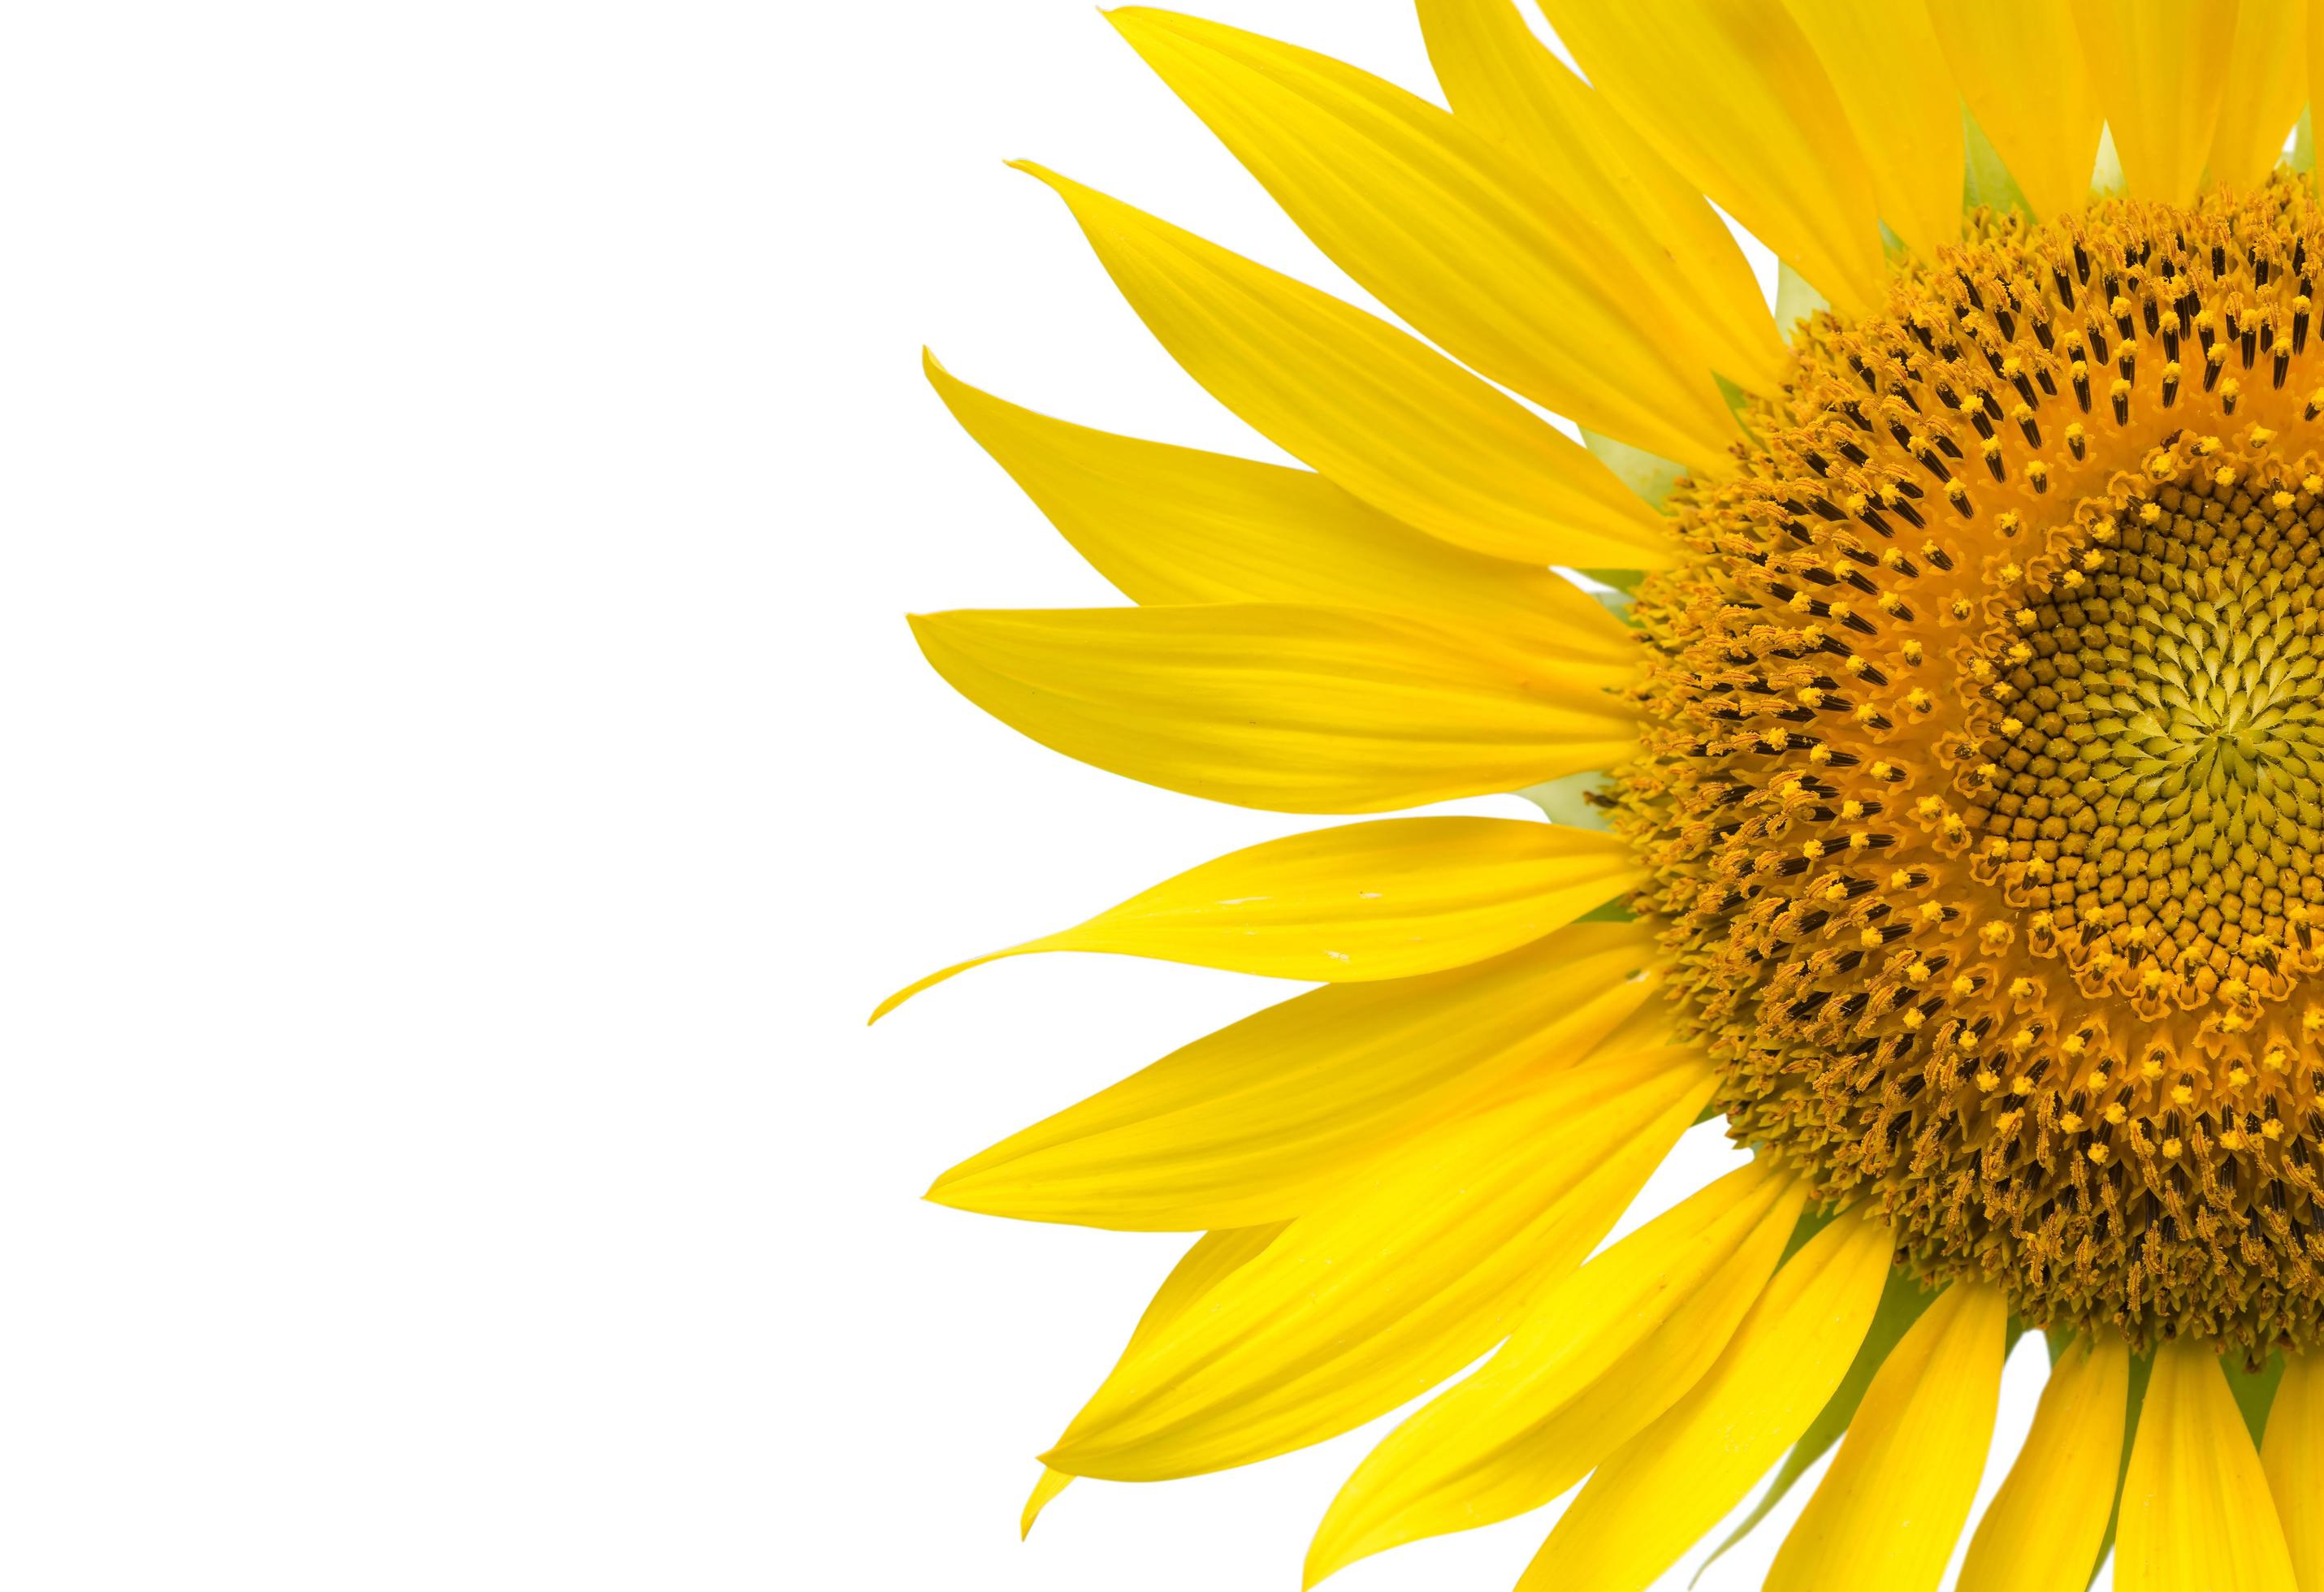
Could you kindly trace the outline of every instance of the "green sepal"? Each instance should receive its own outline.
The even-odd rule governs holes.
[[[2126,184],[2110,126],[2102,131],[2091,177],[2090,190],[2093,196],[2119,195],[2126,190]]]
[[[1601,831],[1610,829],[1611,812],[1587,800],[1588,794],[1605,787],[1609,782],[1602,772],[1592,769],[1530,787],[1515,793],[1536,805],[1553,823]]]
[[[2315,155],[2312,112],[2311,106],[2303,110],[2295,132],[2289,163],[2293,171],[2304,174],[2312,173],[2315,168]]]
[[[1698,1569],[1695,1578],[1747,1535],[1777,1505],[1809,1468],[1843,1436],[1874,1376],[1901,1339],[1938,1295],[1902,1271],[1892,1270],[1862,1345],[1833,1394],[1788,1454],[1752,1510]]]
[[[1800,323],[1830,308],[1829,301],[1787,262],[1779,262],[1775,318],[1787,341],[1795,340],[1794,334]]]
[[[2256,1448],[2259,1444],[2285,1367],[2282,1353],[2272,1352],[2257,1371],[2249,1371],[2230,1361],[2222,1361],[2227,1378]]]
[[[1561,572],[1570,575],[1578,575],[1591,583],[1581,588],[1616,618],[1630,628],[1637,628],[1632,611],[1637,588],[1645,577],[1645,572],[1637,570],[1575,568]]]
[[[1996,149],[1964,104],[1961,110],[1966,146],[1963,200],[1964,213],[1987,206],[1997,211],[2013,211],[2032,220],[2032,207]]]
[[[1778,1261],[1778,1270],[1819,1233],[1831,1224],[1840,1212],[1838,1207],[1810,1206],[1802,1212]]]
[[[1581,435],[1587,449],[1609,467],[1620,481],[1658,511],[1664,507],[1678,482],[1687,474],[1686,466],[1583,428]]]
[[[1616,618],[1632,628],[1637,628],[1631,613],[1635,600],[1629,594],[1612,591],[1592,591],[1588,594]]]

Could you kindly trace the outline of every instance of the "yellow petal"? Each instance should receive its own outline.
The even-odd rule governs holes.
[[[2324,85],[2324,8],[2311,3],[2309,6],[2303,49],[2310,103],[2302,117],[2301,133],[2294,151],[2295,161],[2306,155],[2305,176],[2309,182],[2315,183],[2315,142],[2317,114],[2318,85]]]
[[[1378,1157],[1520,1076],[1582,1056],[1661,987],[1661,954],[1640,924],[1578,924],[1493,961],[1412,980],[1327,987],[1264,1010],[1185,1047],[1119,1083],[985,1150],[940,1176],[927,1196],[938,1203],[991,1215],[1132,1230],[1186,1230],[1281,1219],[1311,1209]]]
[[[1949,68],[1965,102],[2037,216],[2044,220],[2081,209],[2087,201],[2104,118],[2066,0],[1929,0],[1928,12]]]
[[[1447,816],[1396,819],[1306,832],[1238,851],[1185,871],[1072,928],[944,969],[890,998],[873,1018],[934,983],[999,958],[1037,952],[1075,951],[1135,955],[1274,977],[1333,982],[1397,980],[1474,962],[1538,939],[1637,885],[1645,872],[1627,842],[1605,833],[1520,820]]]
[[[2131,195],[2183,205],[2192,200],[2208,160],[2227,84],[2236,17],[2236,0],[2073,0],[2074,16],[2089,72]]]
[[[1604,1252],[1542,1297],[1481,1370],[1453,1385],[1393,1431],[1349,1478],[1316,1533],[1305,1567],[1310,1587],[1357,1559],[1426,1536],[1488,1524],[1539,1506],[1562,1493],[1679,1398],[1718,1355],[1775,1267],[1804,1201],[1804,1188],[1775,1173],[1764,1158],[1727,1175]]]
[[[2307,0],[2242,0],[2234,25],[2228,78],[2208,158],[2208,182],[2246,189],[2262,182],[2282,159],[2285,139],[2298,121],[2308,95],[2309,7]]]
[[[2111,1514],[2120,1472],[2130,1369],[2129,1351],[2120,1337],[2080,1339],[2054,1363],[2025,1443],[1971,1540],[1957,1592],[2082,1592],[2091,1577]]]
[[[1992,1433],[2006,1345],[2008,1307],[1999,1289],[1963,1281],[1948,1288],[1911,1329],[1876,1374],[1832,1464],[1784,1543],[1765,1583],[1766,1592],[1818,1592],[1842,1585],[1869,1592],[1935,1592],[1976,1495]]]
[[[1282,1223],[1206,1233],[1191,1247],[1169,1273],[1137,1323],[1123,1351],[1125,1357],[1211,1292],[1221,1281],[1263,1251],[1283,1229]],[[1043,1510],[1073,1479],[1070,1474],[1045,1467],[1020,1515],[1020,1537],[1028,1534]]]
[[[1839,1385],[1870,1323],[1890,1268],[1895,1240],[1885,1222],[1850,1214],[1828,1225],[1776,1273],[1719,1359],[1676,1404],[1607,1459],[1569,1507],[1519,1583],[1520,1592],[1635,1592],[1647,1585],[1735,1505],[1808,1426]]]
[[[1536,38],[1510,0],[1419,0],[1419,14],[1432,65],[1456,117],[1509,147],[1570,208],[1588,219],[1623,276],[1647,286],[1673,317],[1672,331],[1711,366],[1748,391],[1771,391],[1782,376],[1785,352],[1756,277],[1731,234],[1694,185],[1680,175]]]
[[[1452,626],[1554,650],[1562,671],[1594,684],[1619,684],[1636,674],[1637,640],[1592,597],[1550,572],[1475,554],[1413,530],[1314,473],[1107,434],[1037,414],[964,384],[925,354],[926,373],[956,419],[1012,477],[1080,554],[1127,595],[1147,605],[1289,601],[1432,616]]]
[[[1038,741],[1094,766],[1173,790],[1249,806],[1294,812],[1370,813],[1523,787],[1621,761],[1635,750],[1635,719],[1623,703],[1542,659],[1409,618],[1354,610],[1258,603],[1126,609],[956,612],[913,618],[921,649],[940,675],[971,701]]]
[[[1389,324],[1053,172],[1019,163],[1063,196],[1117,287],[1172,356],[1222,403],[1282,447],[1366,502],[1413,527],[1471,550],[1524,562],[1588,567],[1664,567],[1674,561],[1677,548],[1653,511],[1585,449],[1483,381]]]
[[[1924,8],[1918,4],[1867,5],[1861,0],[1786,0],[1790,10],[1817,53],[1865,157],[1881,216],[1895,233],[1924,260],[1933,260],[1936,247],[1960,240],[1965,148],[1958,91],[1945,68]]]
[[[1044,1467],[1020,1514],[1020,1539],[1028,1535],[1043,1511],[1074,1479],[1071,1475]]]
[[[1578,1263],[1602,1237],[1708,1097],[1713,1080],[1699,1054],[1683,1052],[1593,1057],[1449,1123],[1376,1163],[1354,1185],[1292,1224],[1266,1253],[1129,1357],[1044,1461],[1062,1470],[1120,1479],[1161,1479],[1246,1464],[1334,1436],[1402,1403],[1467,1364],[1503,1335],[1526,1302]]]
[[[1477,371],[1591,428],[1675,460],[1719,460],[1741,434],[1706,366],[1658,335],[1669,317],[1650,284],[1622,277],[1596,225],[1496,143],[1406,91],[1327,57],[1234,29],[1172,13],[1130,7],[1107,14],[1122,35],[1235,154],[1321,249],[1411,327]]]
[[[1804,35],[1778,0],[1672,0],[1654,5],[1609,5],[1603,0],[1545,0],[1543,9],[1591,80],[1662,155],[1844,311],[1861,314],[1878,307],[1886,274],[1871,176],[1838,97]]]
[[[2324,1368],[2314,1353],[2286,1353],[2282,1377],[2267,1421],[2260,1455],[2301,1592],[2324,1592]]]
[[[2157,1349],[2124,1484],[2115,1560],[2116,1592],[2298,1592],[2291,1560],[2258,1455],[2213,1351],[2206,1345],[2181,1339]]]

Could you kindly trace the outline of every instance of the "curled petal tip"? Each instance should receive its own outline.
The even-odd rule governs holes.
[[[1009,169],[1025,173],[1036,179],[1064,198],[1079,187],[1040,162],[1030,159],[1018,158],[1003,162]]]
[[[888,996],[872,1011],[867,1018],[867,1026],[874,1025],[916,994],[946,974],[939,973],[915,982]]]
[[[1065,1487],[1073,1478],[1062,1473],[1045,1468],[1026,1503],[1020,1515],[1020,1541],[1028,1538],[1032,1528],[1046,1508]]]
[[[985,954],[949,965],[907,986],[890,996],[874,1009],[867,1023],[874,1023],[921,991],[977,966],[1017,953],[1023,948],[1019,947]]]

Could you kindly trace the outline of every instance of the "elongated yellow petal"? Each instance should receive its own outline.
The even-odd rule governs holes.
[[[1447,1124],[1378,1162],[1360,1182],[1292,1224],[1268,1251],[1127,1360],[1044,1460],[1060,1469],[1120,1479],[1161,1479],[1249,1463],[1333,1436],[1401,1403],[1460,1368],[1501,1337],[1525,1303],[1577,1264],[1607,1230],[1710,1094],[1711,1073],[1693,1051],[1595,1057]]]
[[[1283,1229],[1283,1223],[1206,1233],[1191,1247],[1167,1275],[1135,1326],[1122,1354],[1125,1357],[1209,1293],[1225,1277],[1260,1254]],[[1028,1533],[1042,1511],[1074,1479],[1070,1474],[1045,1467],[1020,1515],[1020,1537]]]
[[[1129,597],[1147,605],[1282,601],[1351,606],[1431,616],[1456,629],[1518,640],[1555,658],[1560,672],[1597,685],[1626,682],[1637,669],[1637,638],[1592,597],[1550,572],[1475,554],[1409,529],[1310,472],[1111,435],[1037,414],[960,382],[928,356],[923,359],[928,378],[957,419],[1011,476],[1081,554]]]
[[[2268,1417],[2261,1449],[2262,1465],[2275,1506],[2300,1592],[2324,1592],[2324,1367],[2312,1352],[2285,1354],[2284,1369]]]
[[[1020,1539],[1028,1535],[1040,1515],[1074,1478],[1070,1474],[1044,1467],[1019,1515]]]
[[[2068,0],[1927,0],[1930,18],[1963,99],[2038,216],[2045,220],[2080,209],[2086,203],[2105,116],[2086,66]]]
[[[2298,1592],[2292,1567],[2258,1455],[2213,1351],[2205,1344],[2181,1339],[2157,1349],[2123,1489],[2115,1562],[2116,1592]]]
[[[1731,1508],[1811,1422],[1843,1376],[1871,1321],[1890,1267],[1894,1240],[1885,1222],[1851,1214],[1829,1224],[1777,1272],[1716,1363],[1677,1403],[1605,1461],[1569,1507],[1519,1583],[1520,1592],[1637,1592],[1647,1585]]]
[[[1388,323],[1053,172],[1022,164],[1064,197],[1116,285],[1167,350],[1213,395],[1271,440],[1375,507],[1425,532],[1481,553],[1528,563],[1589,567],[1665,567],[1675,559],[1675,545],[1653,511],[1585,449],[1481,380]]]
[[[964,611],[914,617],[914,631],[932,666],[968,699],[1038,741],[1092,765],[1173,790],[1249,806],[1296,812],[1374,812],[1522,787],[1620,761],[1635,749],[1634,718],[1623,703],[1585,682],[1563,678],[1553,663],[1411,619],[1360,611],[1272,604],[1046,611]]]
[[[1935,1592],[1975,1497],[1992,1434],[2006,1344],[2008,1308],[2003,1293],[1985,1284],[1962,1282],[1949,1287],[1911,1329],[1876,1374],[1837,1456],[1783,1545],[1766,1581],[1766,1592],[1820,1592],[1842,1585],[1869,1592]]]
[[[1597,225],[1499,145],[1415,96],[1330,58],[1216,23],[1167,12],[1129,7],[1107,14],[1124,37],[1268,189],[1297,225],[1352,277],[1416,329],[1476,370],[1591,428],[1665,456],[1692,462],[1719,459],[1741,435],[1706,365],[1660,335],[1670,315],[1649,283],[1622,279]]]
[[[2324,86],[2324,5],[2315,5],[2312,0],[2309,5],[2304,44],[2304,55],[2309,101],[2307,111],[2303,115],[2304,131],[2300,142],[2306,145],[2307,176],[2311,182],[2315,180],[2315,140],[2318,106],[2319,86]],[[2294,159],[2298,159],[2303,152],[2295,147]]]
[[[1790,10],[1817,53],[1866,159],[1880,215],[1897,235],[1926,262],[1939,246],[1960,241],[1966,149],[1958,92],[1948,73],[1923,7],[1917,4],[1867,5],[1861,0],[1786,0]]]
[[[1591,81],[1662,155],[1816,287],[1831,303],[1852,313],[1868,313],[1881,302],[1885,275],[1872,179],[1838,97],[1807,40],[1779,0],[1671,0],[1654,5],[1606,5],[1603,0],[1546,0],[1544,10]]]
[[[1122,1081],[985,1150],[940,1176],[927,1196],[938,1203],[1006,1217],[1134,1230],[1219,1229],[1296,1216],[1360,1174],[1372,1160],[1518,1077],[1578,1058],[1634,1013],[1662,983],[1661,954],[1639,924],[1578,924],[1493,961],[1416,979],[1328,987],[1271,1008],[1184,1047]]]
[[[1223,1279],[1262,1253],[1286,1225],[1280,1222],[1210,1232],[1196,1241],[1171,1271],[1133,1329],[1123,1353],[1133,1352],[1213,1290]]]
[[[2107,122],[2130,195],[2184,205],[2192,199],[2209,157],[2228,77],[2238,0],[2073,0],[2074,17],[2099,106]]]
[[[1573,210],[1591,222],[1623,277],[1647,286],[1674,318],[1671,335],[1683,337],[1709,365],[1748,391],[1771,391],[1782,375],[1784,349],[1756,278],[1732,235],[1695,187],[1678,173],[1536,37],[1510,0],[1419,0],[1418,11],[1431,61],[1455,116],[1508,146]]]
[[[1543,1296],[1486,1366],[1425,1406],[1373,1450],[1335,1498],[1310,1548],[1305,1574],[1310,1586],[1360,1558],[1426,1536],[1484,1525],[1536,1507],[1563,1492],[1677,1400],[1716,1357],[1774,1270],[1804,1201],[1804,1190],[1760,1160],[1729,1174],[1609,1249]]]
[[[2207,180],[2212,184],[2247,188],[2263,181],[2282,158],[2285,140],[2299,119],[2309,88],[2309,0],[2242,0],[2235,23],[2228,77],[2209,154]]]
[[[1335,982],[1395,980],[1474,962],[1538,939],[1636,885],[1644,873],[1628,842],[1605,833],[1526,821],[1448,816],[1396,819],[1307,832],[1231,852],[1175,877],[1074,927],[944,969],[889,998],[874,1018],[924,988],[994,959],[1036,952],[1074,951],[1137,955],[1276,977]]]
[[[2128,1348],[2119,1337],[2080,1339],[2053,1364],[2030,1432],[2006,1479],[1979,1523],[1962,1568],[1957,1592],[2083,1592],[2096,1563],[2114,1504],[2122,1452],[2130,1370]]]

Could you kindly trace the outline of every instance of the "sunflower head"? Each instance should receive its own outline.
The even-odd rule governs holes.
[[[1187,373],[1302,466],[1268,465],[1085,430],[929,373],[954,412],[1134,607],[923,617],[920,644],[947,680],[1025,733],[1098,766],[1185,793],[1276,811],[1368,814],[1520,791],[1554,821],[1438,813],[1332,827],[1236,851],[1011,950],[1130,952],[1316,984],[956,1165],[931,1198],[1024,1219],[1199,1233],[1100,1388],[1047,1452],[1026,1523],[1076,1475],[1151,1481],[1260,1460],[1349,1431],[1490,1357],[1401,1423],[1349,1479],[1310,1547],[1309,1580],[1402,1541],[1510,1517],[1582,1484],[1521,1585],[1637,1592],[1775,1468],[1758,1514],[1840,1443],[1770,1573],[1771,1587],[1937,1587],[1977,1495],[2009,1346],[2029,1327],[2049,1333],[2055,1364],[2029,1440],[1969,1545],[1963,1587],[2082,1587],[2114,1539],[2122,1592],[2324,1587],[2324,347],[2313,303],[2324,226],[2310,176],[2279,162],[2307,91],[2304,8],[2127,0],[1677,0],[1653,7],[1544,0],[1572,71],[1508,0],[1420,0],[1421,24],[1449,111],[1327,58],[1200,20],[1130,9],[1111,23],[1395,325],[1039,166],[1133,308]],[[1735,1168],[1601,1247],[1678,1138],[1716,1116]],[[1783,260],[1778,321],[1712,202]]]
[[[1618,826],[1656,869],[1639,903],[1665,924],[1692,1020],[1722,1063],[1720,1100],[1738,1135],[1795,1164],[1831,1201],[1875,1195],[1930,1275],[1990,1276],[2030,1322],[2232,1340],[2256,1359],[2278,1340],[2308,1346],[2324,1304],[2315,1226],[2324,957],[2310,915],[2324,900],[2324,695],[2318,678],[2324,478],[2308,437],[2324,401],[2309,335],[2319,218],[2306,185],[2287,180],[2185,207],[2115,200],[2041,227],[1978,216],[1970,240],[1902,273],[1882,314],[1804,327],[1786,383],[1752,415],[1762,441],[1729,476],[1689,484],[1676,526],[1692,557],[1646,583],[1635,613],[1650,651],[1644,756],[1621,771]]]

